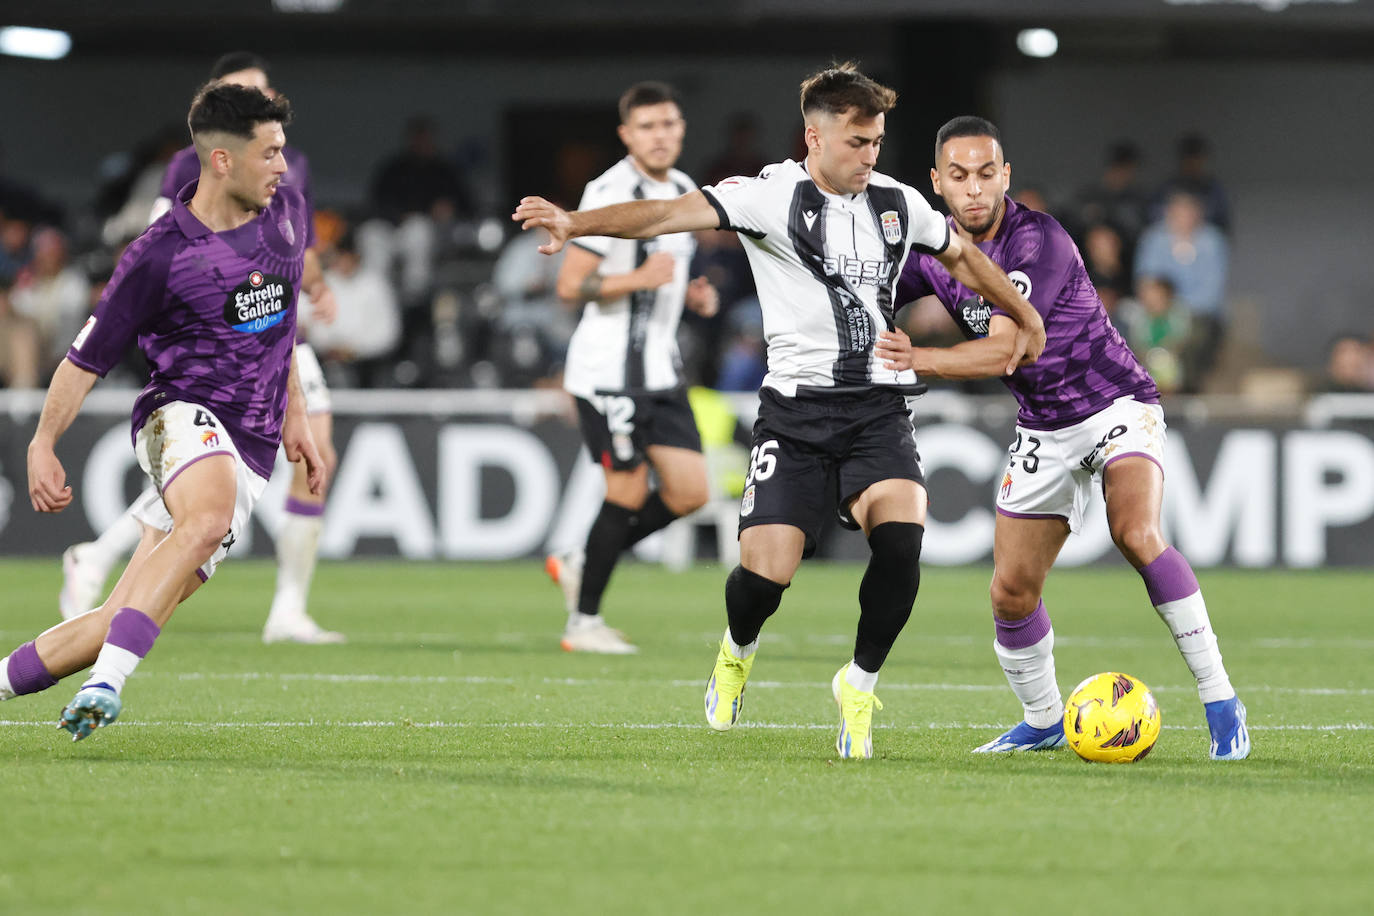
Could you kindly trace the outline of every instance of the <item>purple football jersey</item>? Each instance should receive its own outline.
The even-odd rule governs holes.
[[[304,197],[307,213],[310,218],[307,237],[308,241],[307,247],[314,247],[316,242],[313,223],[313,197],[309,161],[305,153],[293,147],[283,147],[283,154],[287,164],[287,171],[281,183],[298,189]],[[163,177],[160,195],[170,200],[176,200],[179,193],[185,186],[199,178],[201,167],[193,145],[179,150],[169,162]]]
[[[296,306],[306,246],[307,207],[298,190],[280,184],[269,206],[242,227],[216,234],[199,221],[186,206],[195,185],[184,187],[171,208],[125,251],[91,318],[66,355],[71,363],[102,376],[118,363],[135,339],[149,362],[151,378],[135,402],[131,425],[135,436],[153,410],[173,400],[205,405],[223,422],[249,468],[264,477],[270,476],[280,439],[287,398],[287,382],[296,328]]]
[[[1044,319],[1047,344],[1038,361],[1002,378],[1019,402],[1018,424],[1031,429],[1060,429],[1098,413],[1120,397],[1131,396],[1145,403],[1158,403],[1160,397],[1153,381],[1110,322],[1073,241],[1059,223],[1050,216],[1005,198],[1006,209],[996,237],[977,246],[1013,280]],[[896,302],[905,303],[926,295],[936,295],[968,339],[986,337],[993,314],[1007,314],[953,279],[935,257],[915,252],[904,266]]]

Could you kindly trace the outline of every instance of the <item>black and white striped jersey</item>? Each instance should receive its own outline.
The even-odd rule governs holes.
[[[577,396],[591,399],[597,392],[665,390],[682,385],[681,361],[676,341],[695,244],[692,233],[676,233],[649,239],[622,239],[598,236],[580,237],[570,242],[603,257],[599,272],[610,275],[630,273],[652,253],[661,250],[674,256],[676,267],[672,281],[655,290],[638,291],[616,300],[586,303],[580,321],[570,341],[564,373],[564,389]],[[658,182],[643,174],[628,155],[586,186],[579,209],[591,209],[638,199],[673,199],[696,189],[695,183],[683,172],[670,169],[667,182]]]
[[[938,254],[948,246],[948,225],[916,189],[873,171],[867,190],[854,196],[822,192],[801,163],[789,160],[766,167],[757,178],[733,177],[701,190],[719,213],[721,228],[738,231],[746,249],[761,302],[768,353],[768,372],[762,384],[792,397],[800,385],[810,388],[859,387],[913,383],[914,373],[885,370],[873,354],[878,332],[893,328],[893,293],[903,265],[912,249]]]

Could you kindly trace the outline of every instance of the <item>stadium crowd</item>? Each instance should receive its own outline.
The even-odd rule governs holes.
[[[435,120],[418,115],[406,122],[400,148],[375,166],[363,201],[318,201],[316,219],[319,253],[339,305],[337,321],[308,328],[332,387],[555,387],[578,310],[560,300],[553,289],[559,262],[538,254],[536,238],[512,232],[502,213],[488,212],[469,185],[464,152],[445,147]],[[1100,176],[1086,188],[1049,190],[1015,176],[1014,195],[1022,204],[1053,213],[1072,233],[1113,322],[1165,392],[1199,392],[1224,381],[1215,370],[1228,338],[1227,270],[1233,217],[1224,184],[1213,171],[1207,139],[1192,133],[1179,138],[1174,172],[1156,188],[1146,185],[1139,148],[1125,140],[1109,145]],[[129,151],[108,157],[89,206],[67,209],[0,165],[0,386],[12,388],[43,388],[99,296],[121,250],[145,228],[168,159],[183,142],[179,132],[163,129]],[[692,275],[707,275],[720,293],[720,311],[712,318],[684,315],[680,343],[689,379],[722,390],[754,391],[765,373],[761,314],[743,249],[732,233],[700,232]],[[1311,390],[1374,391],[1374,328],[1354,328],[1332,338],[1326,370],[1308,381]],[[757,120],[747,112],[730,117],[725,142],[697,179],[705,185],[735,174],[753,174],[770,159],[759,150]],[[938,344],[959,336],[938,305],[928,302],[906,309],[898,318],[917,343]],[[144,371],[135,355],[115,376],[123,385],[141,385]],[[994,390],[981,380],[960,385],[967,391]],[[567,181],[577,188],[593,173]]]

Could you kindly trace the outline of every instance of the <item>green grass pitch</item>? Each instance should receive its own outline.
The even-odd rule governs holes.
[[[679,574],[627,563],[612,582],[605,613],[642,648],[636,657],[571,656],[558,651],[562,598],[534,563],[486,565],[324,564],[317,577],[312,606],[320,621],[351,635],[344,647],[263,646],[258,639],[275,572],[268,563],[231,561],[176,617],[127,688],[121,722],[75,745],[53,725],[80,679],[0,706],[0,914],[667,913],[1267,913],[1368,912],[1374,893],[1374,633],[1369,618],[1374,572],[1204,571],[1201,578],[1232,678],[1249,708],[1254,752],[1244,763],[1211,763],[1201,708],[1187,672],[1133,572],[1125,568],[1055,571],[1045,596],[1056,624],[1060,688],[1100,670],[1127,670],[1154,688],[1165,726],[1153,755],[1133,766],[1086,765],[1069,751],[975,758],[968,751],[1020,717],[992,653],[985,569],[926,569],[915,613],[883,672],[873,761],[837,761],[830,677],[852,650],[859,566],[806,564],[766,629],[740,727],[721,735],[705,727],[701,696],[723,625],[723,569],[703,567]],[[0,561],[0,653],[56,621],[57,562]]]

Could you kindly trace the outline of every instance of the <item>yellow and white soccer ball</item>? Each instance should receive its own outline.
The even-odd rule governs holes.
[[[1160,710],[1150,690],[1137,678],[1119,672],[1105,672],[1088,677],[1074,689],[1065,705],[1064,729],[1068,744],[1083,759],[1095,762],[1128,763],[1140,760],[1149,753],[1158,738],[1161,726]]]

